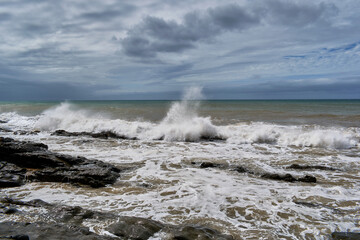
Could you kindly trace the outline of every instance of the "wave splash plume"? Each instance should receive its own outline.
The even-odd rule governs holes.
[[[143,121],[137,120],[129,121],[120,115],[114,118],[110,108],[92,109],[76,104],[65,102],[43,111],[42,114],[29,117],[21,115],[15,112],[9,112],[1,113],[0,116],[9,128],[15,130],[39,130],[47,132],[53,132],[57,130],[64,130],[68,132],[85,132],[87,136],[105,132],[115,136],[120,136],[124,139],[137,139],[146,141],[159,140],[170,142],[195,142],[213,140],[226,140],[226,144],[269,144],[279,146],[312,147],[320,148],[347,149],[360,146],[360,129],[356,127],[327,126],[311,125],[281,125],[263,122],[251,122],[217,126],[212,123],[211,117],[205,117],[198,115],[201,104],[200,100],[204,99],[201,88],[193,87],[186,90],[181,101],[173,102],[163,119],[158,122]]]
[[[220,138],[217,127],[212,124],[210,117],[200,117],[197,112],[200,105],[200,101],[203,97],[200,87],[192,87],[185,92],[183,98],[180,102],[173,103],[166,116],[160,123],[156,124],[148,122],[134,121],[131,122],[119,119],[112,119],[106,114],[97,113],[77,108],[73,105],[66,102],[45,111],[37,122],[35,126],[39,129],[47,131],[52,131],[60,129],[72,132],[88,132],[97,133],[107,131],[130,138],[135,138],[147,140],[160,139],[167,141],[198,141],[204,139],[216,139]]]
[[[204,98],[202,92],[202,88],[198,87],[190,87],[185,93],[183,97],[182,101],[173,103],[165,118],[161,122],[158,126],[156,126],[153,132],[161,138],[167,141],[198,141],[204,139],[216,139],[221,138],[218,132],[217,127],[212,124],[210,117],[202,117],[198,116],[198,109],[200,106],[200,100]]]

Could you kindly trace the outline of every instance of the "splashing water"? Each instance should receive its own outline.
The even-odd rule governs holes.
[[[159,131],[162,135],[162,138],[167,141],[198,141],[204,139],[219,138],[217,127],[212,124],[210,117],[198,117],[198,108],[200,107],[200,103],[198,100],[204,99],[202,92],[202,88],[198,87],[191,87],[184,92],[183,98],[181,102],[177,102],[172,105],[166,116],[159,125],[155,131]]]

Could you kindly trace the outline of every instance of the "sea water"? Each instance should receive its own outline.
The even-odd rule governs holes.
[[[123,215],[144,217],[171,224],[199,224],[214,228],[224,233],[231,234],[237,239],[326,239],[334,231],[360,231],[360,100],[354,100],[208,101],[198,89],[192,89],[179,101],[77,101],[55,102],[0,102],[1,136],[47,144],[51,151],[105,161],[126,169],[114,185],[98,189],[76,187],[66,183],[29,183],[18,188],[1,189],[1,195],[26,200],[39,198],[52,203],[59,203],[102,211],[108,211]],[[88,136],[66,137],[50,135],[59,128],[71,132],[96,132],[110,131],[130,139],[95,139]],[[317,183],[285,182],[260,178],[260,174],[266,172],[282,174],[289,173],[296,177],[310,175],[317,177]],[[200,168],[195,163],[209,162],[235,166],[242,166],[259,174],[239,173],[230,169],[212,168]],[[301,170],[287,169],[291,164],[327,166],[337,170]],[[92,226],[88,223],[90,228],[100,233],[107,226]],[[13,130],[8,132],[3,129]]]

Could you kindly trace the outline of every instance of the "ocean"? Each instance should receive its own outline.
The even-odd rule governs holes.
[[[171,224],[198,224],[216,229],[223,233],[230,234],[236,239],[327,239],[333,231],[360,231],[360,100],[194,100],[191,94],[178,101],[76,101],[54,102],[0,102],[0,136],[47,144],[51,151],[99,160],[127,168],[114,185],[96,189],[61,183],[40,183],[32,182],[19,187],[0,190],[1,195],[24,200],[40,199],[52,203],[59,203],[96,210],[114,212],[122,215],[148,218]],[[110,138],[100,139],[89,136],[57,136],[51,134],[59,129],[71,132],[88,132],[95,133],[107,131],[123,136],[123,139]],[[295,181],[291,182],[263,178],[263,173],[290,174],[296,178],[308,175],[316,177],[316,183]],[[88,227],[101,234],[105,226],[97,226],[88,221]],[[303,169],[289,168],[293,164],[309,167]],[[247,172],[234,171],[237,167],[247,168]],[[211,163],[213,167],[201,167],[201,163]]]

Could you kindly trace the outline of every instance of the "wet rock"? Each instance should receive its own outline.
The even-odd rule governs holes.
[[[350,232],[333,232],[331,235],[332,239],[335,240],[359,240],[360,238],[360,233]]]
[[[301,182],[316,183],[317,181],[317,179],[316,178],[312,176],[306,175],[306,176],[299,178],[296,180]]]
[[[213,168],[218,166],[219,165],[209,162],[203,162],[200,164],[200,168]]]
[[[201,240],[205,239],[212,240],[233,240],[233,237],[229,235],[225,235],[213,229],[202,226],[190,225],[181,226],[165,225],[155,221],[147,219],[132,217],[121,217],[121,219],[116,223],[108,227],[107,230],[117,236],[122,237],[126,239],[130,239],[143,240],[148,239],[158,232],[160,231],[168,236],[166,239],[179,240]]]
[[[321,207],[321,205],[316,203],[305,202],[301,201],[294,201],[294,203],[300,205],[312,208],[316,208]]]
[[[274,173],[264,173],[266,174],[262,174],[261,177],[262,178],[274,180],[290,182],[294,182],[297,180],[290,174],[281,175]]]
[[[287,174],[269,173],[270,172],[260,173],[254,172],[242,166],[233,166],[225,164],[220,164],[209,162],[203,162],[199,164],[195,162],[190,162],[192,163],[190,164],[197,165],[201,168],[217,168],[221,169],[237,171],[239,173],[247,173],[252,175],[259,176],[262,178],[272,180],[291,182],[301,182],[316,183],[316,178],[312,176],[308,175],[306,175],[302,177],[297,178],[288,173]]]
[[[5,214],[13,214],[19,211],[15,208],[9,208],[4,211]]]
[[[324,205],[324,204],[315,203],[300,201],[294,201],[294,203],[300,205],[311,208],[325,208],[330,210],[335,214],[344,214],[344,212],[336,208]]]
[[[261,175],[262,178],[274,180],[290,182],[294,182],[298,181],[299,182],[316,183],[316,178],[312,176],[307,175],[303,177],[297,178],[293,177],[291,174],[280,175],[275,173],[266,173]]]
[[[20,131],[16,131],[12,134],[17,135],[28,135],[28,132],[27,131],[19,130]]]
[[[30,175],[28,177],[29,180],[45,182],[60,182],[89,185],[94,188],[103,187],[109,184],[114,183],[119,176],[119,173],[113,172],[111,168],[105,168],[93,167],[92,165],[88,166],[84,166],[77,166],[58,168],[47,168],[39,170],[34,172]]]
[[[18,223],[8,223],[7,227],[11,228],[14,224],[16,230],[17,226],[22,226],[22,228],[12,232],[9,228],[6,232],[1,232],[1,223],[0,226],[0,236],[19,234],[26,234],[30,236],[30,239],[40,239],[38,235],[33,235],[33,230],[37,227],[46,231],[50,234],[55,232],[57,227],[64,234],[64,238],[57,238],[59,235],[55,234],[55,238],[46,238],[45,234],[42,239],[82,239],[83,234],[77,233],[78,229],[83,229],[85,233],[90,234],[87,228],[83,228],[83,222],[89,218],[93,224],[95,222],[101,225],[107,225],[109,222],[118,221],[105,228],[107,231],[123,239],[135,239],[139,240],[148,239],[160,231],[171,239],[189,239],[194,240],[199,239],[233,240],[231,236],[222,234],[215,230],[202,226],[189,225],[181,226],[163,224],[153,220],[144,218],[125,216],[120,216],[116,214],[89,210],[76,206],[68,206],[57,204],[50,204],[38,199],[26,202],[9,198],[2,198],[0,202],[7,206],[13,207],[18,206],[24,206],[38,208],[36,212],[40,212],[36,217],[37,221],[42,222],[55,222],[58,224],[42,225],[45,223],[33,223],[31,228],[27,229],[23,228],[24,226]],[[75,229],[77,236],[68,235],[68,229]],[[85,235],[92,239],[99,239],[90,237],[100,237],[96,235]],[[29,214],[29,211],[24,211],[23,214]],[[104,238],[108,240],[113,238]],[[36,234],[42,231],[39,230]]]
[[[1,237],[1,239],[17,240],[30,240],[29,236],[28,235],[24,235],[20,234],[22,235],[17,235],[11,236]]]
[[[238,172],[241,173],[254,173],[245,168],[241,166],[235,166],[233,170]]]
[[[104,187],[105,185],[114,183],[119,176],[120,169],[110,164],[95,160],[90,160],[83,157],[76,157],[50,152],[45,144],[39,143],[16,141],[9,138],[0,138],[0,159],[2,160],[0,168],[1,177],[0,178],[0,187],[12,187],[22,185],[26,174],[28,180],[33,181],[56,182],[61,182],[87,185],[95,188],[100,187]]]
[[[84,209],[78,206],[69,206],[58,204],[51,204],[41,200],[42,199],[36,199],[29,201],[23,201],[10,198],[2,198],[0,201],[5,207],[10,208],[14,208],[19,206],[23,206],[37,209],[42,210],[37,212],[44,212],[45,215],[38,214],[37,218],[43,221],[51,219],[52,221],[65,224],[68,224],[81,226],[82,222],[87,219],[107,220],[112,219],[117,219],[119,216],[109,213],[105,213]]]
[[[224,235],[217,231],[216,230],[205,227],[199,226],[183,226],[173,232],[173,239],[176,240],[200,240],[204,239],[209,240],[233,240],[233,237],[228,235]]]
[[[48,223],[42,222],[32,223],[10,222],[2,222],[0,225],[0,236],[8,236],[7,240],[8,239],[14,239],[21,240],[25,239],[38,240],[46,240],[44,239],[59,240],[69,239],[86,240],[90,239],[95,240],[105,240],[114,239],[114,238],[103,236],[98,235],[94,233],[90,232],[88,228],[75,226],[68,226],[56,223]]]
[[[11,129],[5,128],[0,128],[0,132],[13,132]]]
[[[152,236],[157,232],[161,230],[164,226],[158,222],[151,220],[142,218],[130,217],[122,217],[118,222],[109,226],[107,230],[111,233],[117,236],[122,237],[129,239],[144,240],[148,239]]]
[[[23,179],[18,176],[14,175],[9,175],[8,174],[0,176],[0,188],[5,188],[18,187],[24,184]]]
[[[201,136],[200,140],[203,141],[225,141],[226,139],[226,138],[218,136]]]
[[[339,170],[331,167],[322,166],[318,165],[305,165],[293,164],[286,168],[290,169],[305,170],[323,170],[334,171]]]
[[[78,137],[79,136],[83,136],[97,138],[106,139],[110,138],[121,139],[133,140],[137,140],[137,138],[129,137],[128,137],[124,135],[120,135],[110,131],[105,131],[97,133],[85,132],[68,132],[64,130],[57,130],[50,135],[63,136],[69,137],[74,136]]]
[[[15,187],[23,185],[24,183],[25,176],[26,170],[16,166],[17,165],[5,162],[0,162],[0,188]]]
[[[201,168],[212,168],[225,169],[229,169],[229,165],[227,164],[219,163],[205,162],[195,163],[197,162],[193,162],[190,164],[196,165]]]

